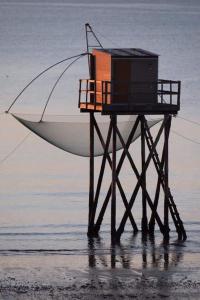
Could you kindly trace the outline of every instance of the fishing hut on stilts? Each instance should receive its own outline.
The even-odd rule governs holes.
[[[138,230],[132,211],[136,198],[140,189],[142,190],[141,202],[142,208],[141,230],[143,234],[154,234],[156,222],[165,240],[169,240],[169,217],[171,217],[176,229],[179,240],[186,240],[186,233],[169,187],[169,139],[172,116],[177,114],[180,108],[180,97],[181,81],[175,81],[158,79],[158,55],[142,49],[130,48],[113,48],[105,49],[102,45],[89,24],[86,24],[86,36],[90,79],[80,79],[79,94],[79,107],[81,113],[88,113],[90,117],[90,164],[88,235],[92,237],[98,235],[105,213],[109,204],[111,205],[111,238],[113,242],[119,241],[124,230],[128,218],[135,234]],[[119,178],[125,158],[129,160],[132,169],[137,181],[129,201]],[[97,208],[106,162],[110,165],[112,174],[111,183],[100,211],[97,216]],[[94,184],[95,169],[94,148],[94,135],[95,131],[98,136],[104,151],[96,188]],[[140,136],[141,144],[141,169],[137,169],[134,159],[129,150],[132,140],[138,128],[142,131]],[[136,118],[129,135],[128,139],[125,140],[118,127],[118,115],[134,115]],[[157,173],[155,195],[151,197],[147,187],[147,173],[150,163],[153,163]],[[107,138],[104,139],[95,116],[96,114],[109,115],[110,121]],[[157,135],[153,136],[148,125],[147,119],[148,115],[163,115]],[[125,209],[123,216],[117,229],[116,214],[118,201],[116,191],[118,187]],[[117,164],[116,153],[116,142],[118,138],[123,148],[120,159]],[[162,189],[164,193],[163,211],[162,218],[157,211]],[[157,148],[160,139],[163,142],[161,155]],[[96,41],[97,45],[90,45],[90,36]],[[151,214],[147,217],[147,207],[149,207]],[[108,151],[109,145],[112,145],[112,153]]]

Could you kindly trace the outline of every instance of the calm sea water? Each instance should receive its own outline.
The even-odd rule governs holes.
[[[200,76],[199,66],[200,60],[200,1],[103,1],[99,2],[82,0],[72,1],[4,1],[0,0],[0,105],[1,111],[5,110],[20,90],[38,73],[51,64],[62,59],[85,51],[84,23],[90,22],[105,47],[134,47],[143,48],[160,54],[159,69],[159,78],[182,80],[181,111],[179,115],[200,122],[199,86]],[[0,165],[0,255],[32,255],[43,249],[43,254],[87,255],[96,249],[97,254],[110,254],[109,213],[105,217],[101,241],[91,245],[87,239],[88,189],[88,159],[73,156],[53,147],[32,134],[10,158]],[[191,261],[200,251],[200,145],[186,140],[172,132],[170,148],[170,181],[172,191],[187,231],[188,239],[183,248],[171,243],[172,258],[184,264],[184,256]],[[78,78],[87,77],[87,61],[83,59],[68,72],[60,83],[48,108],[48,113],[77,114],[77,94]],[[24,94],[23,99],[12,109],[16,112],[40,112],[47,98],[50,88],[66,65],[63,65],[50,72]],[[4,158],[26,134],[27,130],[9,116],[0,115],[0,158]],[[145,249],[151,256],[153,244],[141,243],[140,237],[133,241],[131,237],[130,226],[122,239],[122,243],[129,254],[142,254]],[[173,130],[200,143],[200,127],[176,117],[173,121]],[[124,171],[123,176],[129,194],[132,190],[134,181],[129,172]],[[138,198],[134,212],[138,224],[140,224],[140,202]],[[156,239],[158,246],[162,236],[157,232]],[[176,236],[172,226],[172,243]],[[141,255],[141,265],[136,265],[140,270],[143,265]],[[119,214],[123,207],[119,202]],[[103,197],[106,192],[106,185],[103,189]],[[150,180],[150,192],[153,186]],[[96,159],[98,166],[101,159]],[[111,180],[108,173],[107,180]]]

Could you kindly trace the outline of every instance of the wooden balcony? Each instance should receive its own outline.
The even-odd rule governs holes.
[[[156,82],[120,82],[102,81],[85,79],[81,79],[79,87],[79,107],[81,112],[100,112],[103,114],[171,114],[177,114],[180,108],[180,94],[181,82],[179,81],[163,80],[161,79]]]

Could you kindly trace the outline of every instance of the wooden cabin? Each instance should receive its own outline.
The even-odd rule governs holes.
[[[114,113],[121,114],[136,114],[141,113],[150,114],[177,113],[180,107],[180,81],[158,80],[158,55],[154,53],[141,49],[130,48],[112,49],[93,49],[90,59],[90,69],[91,79],[80,79],[79,98],[79,107],[82,112],[89,111],[99,111],[103,114],[110,114]]]

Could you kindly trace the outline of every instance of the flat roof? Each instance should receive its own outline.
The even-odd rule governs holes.
[[[108,53],[112,56],[115,57],[138,57],[142,58],[149,57],[158,57],[158,54],[142,49],[138,48],[105,48],[99,49],[100,48],[96,49],[95,50]]]

